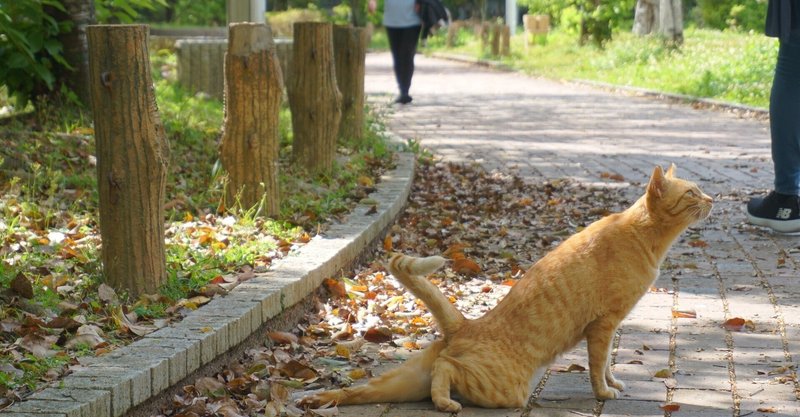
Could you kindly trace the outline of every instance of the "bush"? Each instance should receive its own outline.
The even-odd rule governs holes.
[[[9,95],[15,98],[17,106],[21,108],[34,97],[52,90],[56,80],[54,75],[59,67],[70,67],[62,55],[62,44],[58,39],[59,34],[66,32],[71,28],[70,22],[58,22],[49,13],[52,9],[65,10],[57,0],[0,0],[0,63],[0,83],[8,88]]]
[[[748,31],[748,30],[763,31],[766,15],[766,0],[697,0],[697,4],[692,13],[694,18],[700,26],[719,29],[732,29]]]

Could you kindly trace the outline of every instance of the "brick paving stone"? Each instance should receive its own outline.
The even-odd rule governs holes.
[[[659,401],[640,401],[621,399],[622,400],[605,401],[602,411],[601,416],[606,417],[639,416],[637,417],[663,417],[665,412],[658,407],[664,403],[664,400]]]

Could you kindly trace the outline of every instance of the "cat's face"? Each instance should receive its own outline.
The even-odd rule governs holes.
[[[675,165],[673,164],[665,174],[659,165],[655,168],[648,186],[647,195],[647,206],[651,214],[662,220],[675,224],[691,225],[708,217],[713,206],[713,199],[701,191],[695,183],[675,177]]]

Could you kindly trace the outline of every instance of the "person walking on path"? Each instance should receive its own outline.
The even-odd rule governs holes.
[[[417,12],[415,0],[385,0],[384,6],[383,25],[386,29],[388,39],[393,60],[394,71],[400,93],[395,102],[402,104],[408,104],[413,100],[409,93],[414,70],[414,60],[417,50],[421,27],[421,20]],[[368,5],[371,13],[376,9],[375,0],[370,0]]]
[[[768,4],[766,28],[766,35],[779,38],[779,50],[770,98],[770,120],[772,157],[774,166],[774,190],[764,197],[750,199],[747,206],[747,218],[751,224],[770,227],[779,232],[800,232],[800,2],[793,0],[770,0]]]

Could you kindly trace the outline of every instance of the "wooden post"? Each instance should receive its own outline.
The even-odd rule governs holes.
[[[164,211],[166,178],[169,156],[168,145],[156,106],[147,47],[148,29],[146,25],[94,25],[87,28],[89,51],[89,81],[95,130],[103,263],[105,279],[115,288],[127,290],[134,297],[144,293],[154,293],[166,279],[166,268],[164,238]]]
[[[293,42],[291,38],[278,38],[274,40],[277,56],[281,67],[281,71],[283,76],[284,88],[288,91],[288,88],[292,85],[291,79],[293,72],[292,68],[293,56]],[[287,93],[288,98],[288,92]]]
[[[220,158],[229,178],[226,195],[228,207],[238,203],[243,209],[248,209],[263,201],[263,213],[271,217],[279,213],[278,157],[279,145],[279,113],[282,94],[282,75],[269,27],[265,24],[249,23],[235,23],[230,25],[228,41],[228,51],[225,56],[225,116],[220,147]]]
[[[339,132],[339,137],[344,139],[359,142],[363,139],[364,113],[364,100],[365,60],[367,45],[367,30],[362,27],[336,26],[333,31],[336,77],[339,90],[342,96],[342,113]]]
[[[501,41],[500,54],[504,56],[510,56],[510,28],[504,24],[500,29],[501,31]]]
[[[178,80],[181,85],[192,93],[203,92],[217,99],[222,99],[224,84],[224,57],[227,46],[227,42],[224,38],[205,37],[197,39],[182,39],[176,42],[177,60],[177,70]]]
[[[481,50],[482,52],[486,50],[489,44],[490,34],[491,36],[490,29],[491,28],[490,23],[486,22],[481,22],[479,26],[476,27],[478,30],[481,41]]]
[[[494,23],[491,27],[491,56],[498,56],[500,53],[500,45],[501,29],[501,25]]]
[[[341,115],[341,104],[342,98],[337,86],[335,70],[331,23],[317,22],[296,22],[294,26],[293,65],[294,72],[291,78],[292,85],[288,90],[294,136],[293,155],[295,162],[312,173],[326,172],[332,170],[336,149],[336,143]]]

